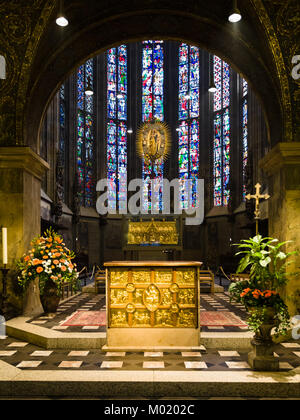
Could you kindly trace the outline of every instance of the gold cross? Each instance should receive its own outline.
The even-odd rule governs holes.
[[[254,215],[255,213],[256,227],[256,235],[258,235],[258,222],[260,218],[260,209],[259,207],[260,199],[263,199],[268,200],[270,197],[270,195],[266,194],[263,195],[261,194],[260,193],[261,186],[258,182],[255,187],[256,189],[256,194],[254,195],[248,194],[246,197],[247,200],[255,199],[256,201],[255,210]]]

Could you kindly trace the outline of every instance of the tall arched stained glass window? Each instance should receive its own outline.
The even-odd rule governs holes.
[[[86,88],[89,86],[93,87],[94,83],[94,61],[92,58],[79,68],[77,72],[77,162],[78,180],[80,203],[83,206],[88,207],[92,207],[95,201],[94,192],[94,127],[95,121],[94,112],[94,97],[85,95]]]
[[[127,210],[127,114],[128,92],[128,54],[126,45],[121,45],[120,47],[110,49],[107,53],[107,177],[109,181],[108,196],[108,205],[111,213],[116,213],[118,204],[119,213]]]
[[[243,162],[243,196],[244,202],[247,193],[246,190],[246,170],[248,162],[248,84],[247,82],[244,78],[242,81],[242,138],[242,148],[243,158],[242,156]]]
[[[154,120],[164,121],[164,46],[163,41],[150,41],[143,41],[142,64],[142,118],[143,122],[146,122]],[[151,164],[148,165],[143,162],[144,195],[143,206],[144,211],[151,211],[152,206],[151,205],[151,176],[153,170],[157,181],[154,192],[156,195],[157,208],[154,210],[158,211],[162,209],[162,185],[164,169],[163,158],[157,161],[153,169]]]
[[[66,162],[66,128],[67,130],[66,123],[66,88],[64,83],[60,88],[59,93],[59,152],[60,160],[62,165],[65,166]],[[61,193],[62,195],[63,201],[65,198],[65,189],[63,189]]]
[[[214,79],[217,90],[214,96],[214,165],[213,169],[214,175],[214,206],[227,206],[229,201],[230,193],[230,134],[231,130],[230,121],[230,102],[231,98],[230,91],[230,69],[229,65],[218,57],[214,55]]]
[[[182,184],[181,189],[181,204],[183,209],[187,209],[190,203],[194,208],[196,205],[196,195],[197,181],[199,174],[199,124],[200,108],[199,104],[200,92],[200,71],[199,48],[185,44],[181,44],[179,48],[179,126],[178,130],[179,136],[179,178]],[[188,179],[192,180],[192,196],[189,198],[187,186],[185,183]]]

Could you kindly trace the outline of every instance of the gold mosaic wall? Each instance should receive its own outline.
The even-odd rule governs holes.
[[[197,328],[198,324],[197,306],[198,298],[197,283],[197,268],[186,267],[177,269],[167,268],[150,269],[144,268],[136,268],[132,269],[120,268],[110,268],[108,272],[108,287],[109,291],[108,298],[108,319],[110,328]]]

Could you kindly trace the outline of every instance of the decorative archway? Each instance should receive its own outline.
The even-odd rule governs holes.
[[[92,56],[100,53],[115,45],[151,38],[179,40],[195,44],[223,58],[237,71],[245,77],[260,100],[265,114],[270,143],[273,145],[280,141],[287,141],[286,134],[287,110],[289,106],[285,89],[281,87],[278,75],[280,63],[275,66],[274,59],[278,57],[278,51],[270,48],[268,38],[268,26],[262,24],[267,16],[258,17],[257,13],[264,14],[260,7],[253,8],[252,2],[258,5],[262,1],[243,2],[242,7],[244,19],[238,27],[227,22],[230,1],[227,8],[223,3],[210,5],[203,1],[196,2],[187,8],[182,1],[154,1],[123,2],[113,7],[94,1],[87,7],[71,0],[66,11],[71,24],[67,29],[58,28],[55,23],[55,9],[50,16],[48,8],[49,21],[41,37],[29,75],[26,107],[24,105],[23,126],[19,126],[19,137],[21,143],[29,145],[39,153],[39,132],[44,113],[53,96],[64,79],[79,65]]]

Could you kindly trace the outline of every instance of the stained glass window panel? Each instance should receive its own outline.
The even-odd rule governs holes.
[[[122,45],[117,48],[113,48],[107,52],[107,107],[108,113],[107,134],[107,175],[109,183],[108,194],[108,204],[110,212],[114,213],[118,210],[124,212],[127,207],[127,115],[128,97],[127,99],[128,87],[128,53],[126,45]]]
[[[200,129],[199,125],[200,107],[200,71],[199,48],[185,44],[181,44],[179,48],[179,121],[182,121],[179,126],[179,178],[181,181],[181,186],[180,199],[182,208],[187,209],[189,205],[196,206],[196,199],[197,185],[199,173],[199,147]],[[192,195],[189,196],[189,188],[188,180],[192,180]]]

